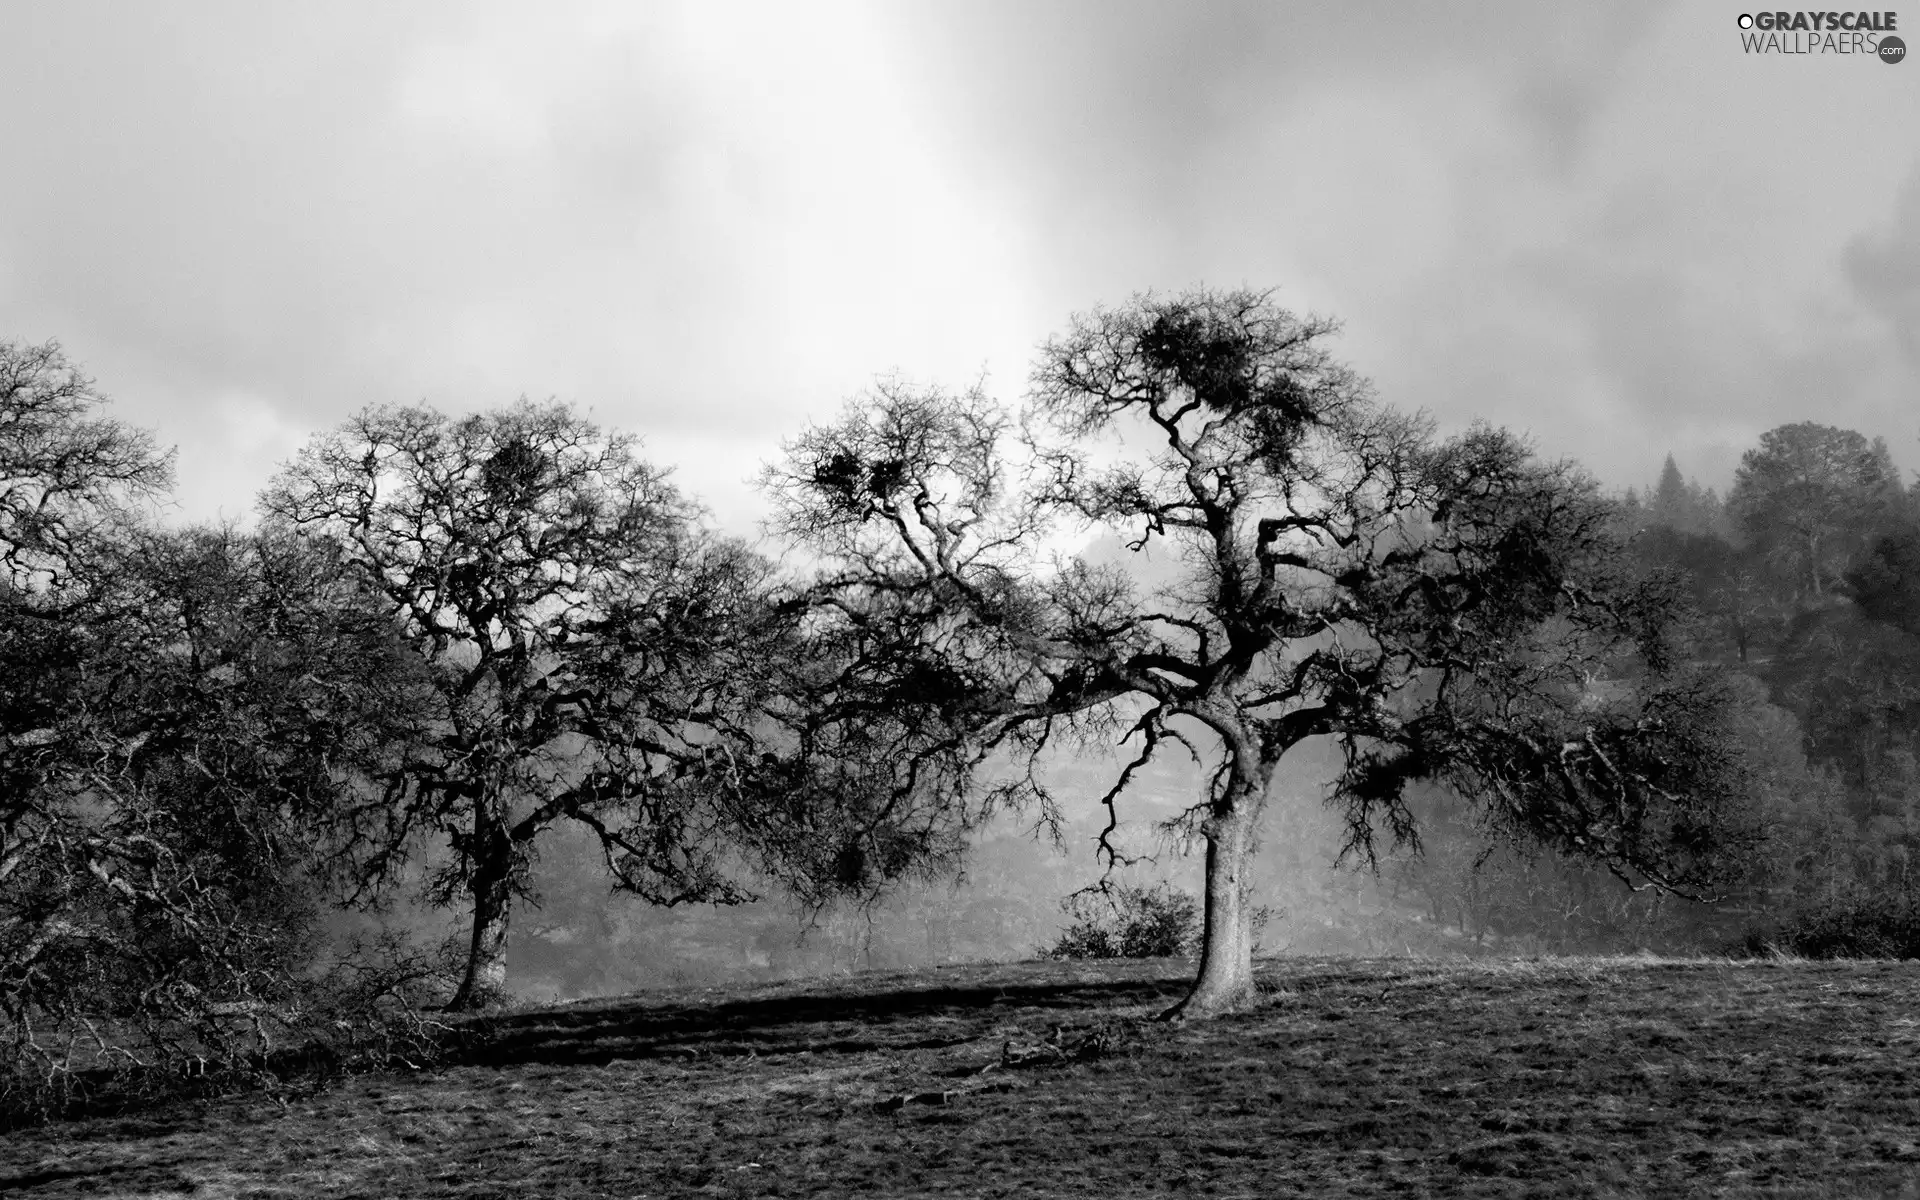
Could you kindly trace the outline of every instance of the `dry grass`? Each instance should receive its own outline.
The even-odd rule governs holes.
[[[670,991],[507,1016],[487,1060],[428,1074],[360,1078],[284,1105],[255,1097],[14,1132],[0,1151],[0,1194],[28,1197],[565,1197],[946,1195],[1493,1196],[1920,1196],[1920,964],[1577,959],[1518,962],[1284,961],[1266,965],[1259,1007],[1211,1022],[1171,1028],[1146,1019],[1179,995],[1187,963],[1022,964],[749,988]]]

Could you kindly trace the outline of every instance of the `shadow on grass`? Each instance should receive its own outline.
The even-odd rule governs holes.
[[[978,964],[894,974],[790,981],[749,989],[668,989],[629,997],[452,1020],[428,1043],[345,1061],[328,1045],[312,1043],[252,1056],[229,1070],[182,1074],[178,1062],[129,1071],[94,1068],[74,1073],[69,1091],[41,1106],[0,1112],[0,1131],[62,1120],[150,1111],[262,1088],[298,1093],[346,1075],[429,1066],[598,1065],[626,1059],[694,1059],[819,1053],[837,1055],[934,1049],[973,1042],[1024,1017],[1072,1025],[1071,1014],[1134,1005],[1164,1009],[1186,992],[1192,965],[1174,960],[1144,960],[1095,968],[1059,963]],[[26,1184],[0,1180],[0,1195]]]
[[[877,991],[850,980],[842,990],[706,1003],[663,1004],[642,999],[487,1018],[476,1024],[474,1043],[458,1057],[468,1064],[499,1066],[528,1063],[599,1065],[617,1059],[808,1053],[843,1054],[937,1048],[974,1041],[1016,1014],[1067,1014],[1133,1006],[1168,1007],[1188,990],[1184,977],[1163,978],[982,983]]]
[[[193,1192],[198,1185],[175,1169],[185,1158],[177,1157],[166,1161],[102,1164],[95,1166],[40,1169],[14,1175],[0,1175],[0,1196],[53,1184],[87,1180],[100,1187],[110,1187],[117,1192]]]

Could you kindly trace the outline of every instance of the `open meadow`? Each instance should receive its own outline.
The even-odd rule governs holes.
[[[979,966],[725,989],[682,989],[506,1014],[468,1060],[440,1071],[351,1077],[307,1094],[234,1097],[12,1131],[0,1152],[0,1194],[22,1197],[482,1197],[1215,1195],[1220,1196],[1920,1196],[1920,963],[1621,959],[1501,961],[1279,960],[1262,963],[1259,1005],[1213,1021],[1170,1026],[1150,1019],[1180,995],[1192,965],[1179,960]]]

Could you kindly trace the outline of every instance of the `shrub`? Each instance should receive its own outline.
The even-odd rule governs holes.
[[[1105,892],[1079,892],[1061,903],[1071,921],[1052,946],[1041,951],[1043,956],[1054,960],[1162,957],[1189,954],[1199,945],[1201,931],[1198,904],[1194,897],[1163,882],[1153,887],[1118,887]]]
[[[120,1111],[144,1105],[258,1089],[273,1093],[308,1088],[349,1072],[429,1067],[487,1035],[484,1022],[449,1022],[428,1006],[451,991],[458,966],[443,955],[424,954],[394,935],[345,947],[337,961],[300,974],[255,972],[255,998],[225,1001],[190,985],[174,987],[165,1004],[131,1005],[104,988],[95,1006],[77,1005],[49,1014],[37,1025],[18,1018],[0,1033],[0,1130],[51,1118]]]
[[[1864,899],[1832,904],[1792,913],[1776,929],[1750,931],[1738,949],[1753,955],[1777,952],[1813,959],[1875,958],[1890,959],[1920,959],[1920,911],[1909,901]]]

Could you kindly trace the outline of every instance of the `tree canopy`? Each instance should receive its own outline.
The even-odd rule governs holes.
[[[141,1064],[151,1056],[245,1057],[219,1012],[255,1011],[255,1029],[285,1028],[289,1005],[305,990],[325,850],[321,831],[356,760],[378,754],[394,733],[402,673],[386,623],[372,618],[327,562],[288,542],[221,529],[157,530],[132,508],[167,480],[167,460],[146,437],[99,414],[102,399],[51,349],[0,346],[0,373],[9,381],[7,547],[14,574],[0,582],[0,1013],[8,1023],[0,1088],[9,1108],[64,1091],[87,1064]]]
[[[884,386],[795,442],[769,478],[784,529],[828,558],[815,591],[827,620],[891,630],[892,689],[948,697],[934,716],[983,744],[1015,744],[1033,754],[1059,729],[1128,728],[1139,753],[1103,799],[1113,806],[1136,769],[1172,745],[1213,763],[1212,779],[1184,821],[1207,844],[1206,933],[1199,979],[1183,1010],[1202,1014],[1239,1002],[1251,989],[1245,875],[1268,786],[1289,749],[1312,737],[1338,738],[1347,764],[1330,793],[1348,814],[1354,848],[1369,852],[1377,827],[1403,839],[1416,833],[1402,790],[1413,777],[1448,776],[1480,800],[1498,822],[1657,886],[1677,887],[1709,866],[1735,767],[1715,724],[1725,702],[1715,678],[1676,656],[1667,587],[1623,572],[1611,506],[1571,464],[1538,462],[1511,434],[1483,427],[1441,440],[1426,418],[1393,411],[1324,347],[1334,323],[1280,310],[1265,293],[1199,291],[1091,313],[1043,348],[1020,429],[1033,481],[1012,493],[1001,443],[1010,421],[984,397]],[[1050,569],[1039,562],[1041,534],[1059,517],[1128,532],[1135,553],[1165,542],[1185,568],[1173,586],[1140,596],[1125,572],[1072,562]]]
[[[1868,439],[1856,432],[1808,422],[1780,426],[1761,435],[1760,445],[1743,455],[1727,505],[1743,531],[1774,568],[1814,598],[1827,595],[1841,581],[1849,567],[1897,511],[1901,498],[1900,482],[1883,441]]]
[[[504,978],[510,912],[543,832],[562,820],[588,829],[599,842],[612,884],[657,904],[748,899],[755,879],[779,875],[816,897],[868,883],[870,858],[889,876],[912,865],[885,812],[864,813],[855,773],[793,768],[796,691],[811,699],[792,606],[782,607],[772,567],[739,542],[714,535],[663,472],[638,457],[632,437],[603,431],[564,404],[520,405],[459,419],[423,407],[370,409],[309,445],[283,473],[263,502],[276,525],[331,549],[370,586],[419,661],[430,700],[420,729],[350,815],[367,881],[389,878],[427,833],[443,837],[449,854],[434,886],[443,903],[464,896],[473,916],[467,970],[453,1005],[475,1005]],[[857,757],[844,741],[832,758],[843,768]]]
[[[0,558],[16,588],[39,576],[48,596],[75,581],[78,561],[91,546],[90,534],[123,517],[127,504],[159,495],[171,481],[172,454],[159,451],[148,433],[125,425],[99,412],[107,398],[67,359],[57,342],[34,345],[0,340]]]

